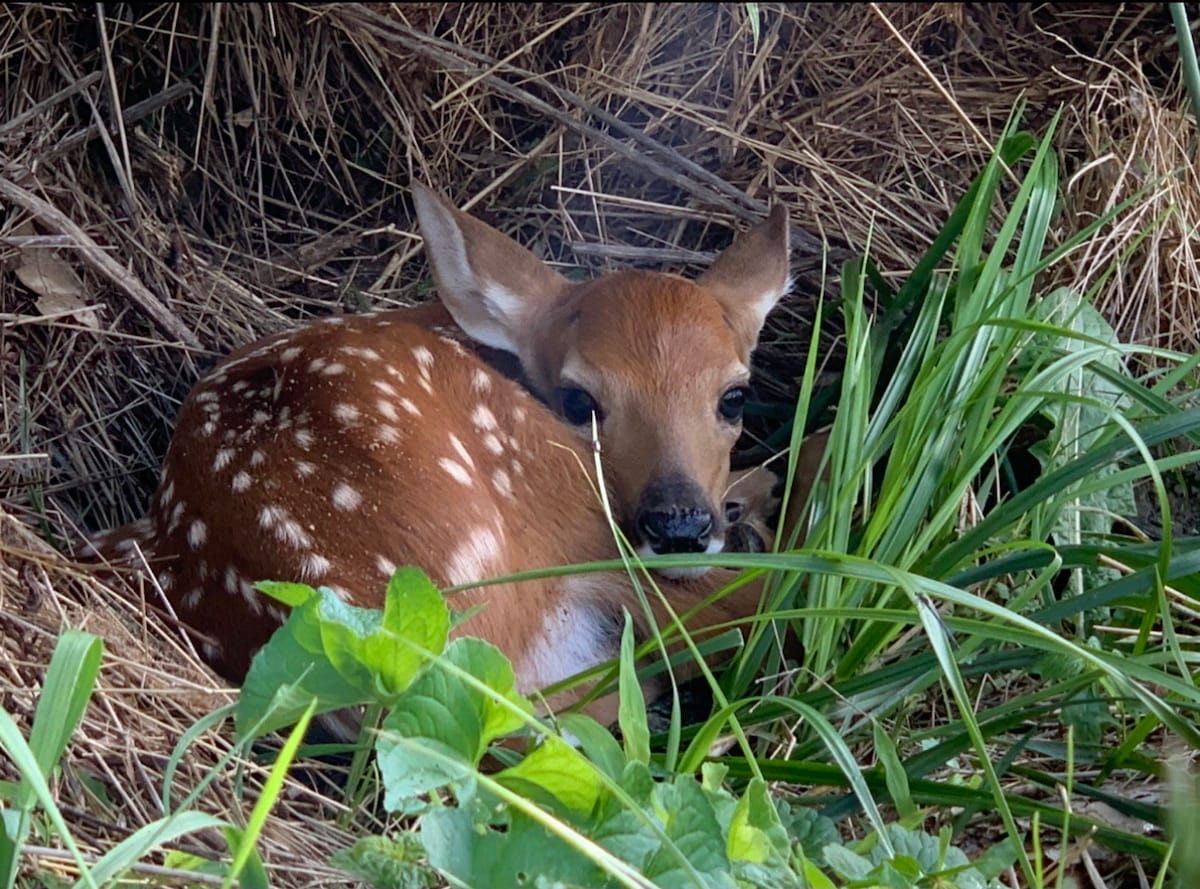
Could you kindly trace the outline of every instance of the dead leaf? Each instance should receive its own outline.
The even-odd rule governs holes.
[[[70,265],[49,248],[31,247],[19,249],[20,259],[13,271],[20,282],[37,296],[36,305],[40,315],[72,314],[82,323],[95,329],[100,327],[95,308],[85,302],[85,287]],[[16,227],[13,234],[18,236],[33,236],[37,234],[31,221],[27,221]]]

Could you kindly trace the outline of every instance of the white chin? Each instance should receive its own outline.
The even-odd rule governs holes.
[[[695,579],[703,576],[711,570],[711,566],[695,566],[693,567],[657,567],[653,569],[655,573],[669,579]],[[712,555],[721,552],[725,542],[723,537],[710,540],[704,554]],[[644,559],[654,558],[657,554],[648,543],[643,543],[638,546],[636,551],[639,558]]]

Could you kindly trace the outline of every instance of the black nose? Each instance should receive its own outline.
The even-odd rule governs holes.
[[[703,552],[708,547],[714,528],[714,515],[703,494],[696,485],[678,477],[668,477],[654,483],[642,494],[640,507],[635,517],[635,526],[638,534],[656,554]]]

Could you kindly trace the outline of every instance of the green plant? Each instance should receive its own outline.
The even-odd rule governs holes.
[[[451,615],[438,590],[416,569],[399,569],[389,584],[381,613],[348,606],[330,591],[267,583],[263,588],[293,605],[290,619],[255,659],[237,709],[242,727],[284,725],[319,700],[322,709],[378,701],[387,711],[374,746],[388,810],[421,816],[419,833],[363,842],[339,858],[343,866],[379,885],[429,886],[433,879],[422,861],[456,884],[480,886],[555,884],[582,886],[834,886],[815,861],[864,885],[878,875],[907,874],[913,887],[936,878],[942,886],[985,887],[987,879],[944,841],[895,826],[882,830],[858,853],[842,848],[828,819],[813,819],[770,797],[764,781],[752,779],[738,796],[725,787],[725,767],[705,763],[698,779],[689,773],[664,773],[652,761],[643,699],[634,675],[634,650],[630,625],[626,626],[620,662],[622,744],[587,715],[562,714],[555,729],[534,717],[530,701],[515,691],[512,667],[496,648],[471,637],[448,641]],[[521,732],[531,745],[525,757],[493,774],[480,769],[493,741]],[[825,738],[831,748],[839,747],[836,732],[826,724]],[[844,747],[834,755],[857,770]]]
[[[76,886],[98,887],[110,885],[149,854],[186,834],[216,827],[224,833],[234,854],[233,864],[209,870],[224,877],[224,886],[267,887],[266,872],[254,849],[254,840],[263,823],[307,723],[303,713],[255,809],[248,827],[242,830],[219,818],[184,808],[137,829],[96,860],[85,859],[74,840],[51,787],[51,780],[89,703],[101,665],[103,646],[99,637],[69,629],[60,636],[46,673],[28,740],[8,713],[0,710],[0,745],[19,771],[22,780],[17,784],[0,783],[0,821],[0,887],[16,886],[21,855],[36,826],[48,837],[55,836],[66,846],[80,875]],[[169,855],[167,860],[188,869],[207,864]],[[49,824],[38,825],[36,818],[39,808]]]

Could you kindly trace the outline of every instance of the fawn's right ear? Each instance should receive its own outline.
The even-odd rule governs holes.
[[[477,342],[521,355],[521,343],[538,311],[558,298],[570,283],[526,249],[492,227],[455,208],[444,198],[420,183],[414,182],[412,188],[421,232],[441,299],[461,328]]]

